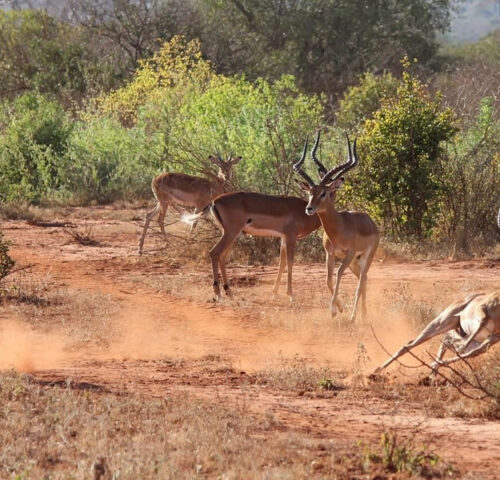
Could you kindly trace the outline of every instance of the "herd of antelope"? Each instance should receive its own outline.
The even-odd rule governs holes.
[[[348,266],[358,280],[351,320],[355,321],[359,298],[362,298],[362,319],[366,318],[366,291],[367,275],[379,243],[379,231],[373,219],[366,213],[355,211],[338,211],[335,207],[336,193],[344,184],[344,175],[358,164],[356,141],[352,144],[347,136],[348,157],[346,162],[328,170],[316,156],[320,138],[319,131],[310,155],[318,169],[319,179],[318,184],[301,168],[306,158],[308,143],[307,138],[301,157],[292,167],[305,181],[297,180],[300,188],[308,194],[308,202],[298,197],[269,195],[252,192],[230,192],[233,167],[241,161],[241,157],[222,159],[220,155],[208,157],[219,168],[216,181],[181,173],[164,173],[153,179],[152,189],[157,201],[156,206],[147,213],[138,251],[142,254],[145,237],[150,223],[157,213],[161,232],[165,237],[164,220],[169,206],[175,204],[196,209],[192,215],[183,215],[182,220],[191,224],[191,232],[197,220],[209,211],[223,235],[209,252],[213,274],[213,289],[217,301],[221,298],[219,271],[222,277],[222,286],[227,296],[231,296],[225,265],[225,261],[231,247],[240,234],[277,237],[281,239],[279,267],[273,290],[277,294],[283,271],[287,269],[287,295],[292,301],[292,271],[296,242],[323,225],[323,244],[326,254],[327,285],[332,295],[330,309],[332,316],[343,309],[338,298],[340,279]],[[428,324],[418,336],[403,346],[370,376],[374,378],[391,363],[413,348],[440,334],[446,334],[431,367],[434,375],[440,366],[479,355],[500,340],[500,289],[489,294],[477,293],[450,305]],[[332,280],[336,256],[342,259],[336,273],[335,289]],[[446,360],[442,358],[449,348],[457,354]],[[497,222],[500,229],[500,209]]]

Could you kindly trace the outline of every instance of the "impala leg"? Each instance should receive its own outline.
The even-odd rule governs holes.
[[[199,220],[195,220],[191,225],[189,232],[189,237],[191,237],[193,235],[195,228],[198,223]],[[198,213],[203,209],[204,205],[200,205],[202,206],[196,206],[193,212],[193,214],[197,214]]]
[[[159,203],[160,207],[160,212],[158,218],[158,223],[160,227],[161,232],[166,240],[167,236],[165,230],[164,220],[167,213],[168,208],[168,204],[163,204]]]
[[[222,236],[212,249],[211,249],[209,254],[211,259],[213,274],[213,287],[216,300],[220,300],[221,294],[220,295],[219,274],[218,269],[221,261],[225,259],[227,252],[239,234],[241,230],[239,230],[233,233],[224,232]],[[227,279],[225,269],[221,268],[223,275],[224,284],[223,285],[225,290],[229,295],[229,287],[227,283]]]
[[[160,207],[159,201],[151,211],[147,212],[144,225],[142,234],[139,241],[138,253],[142,255],[144,241],[146,236],[147,230],[151,221],[154,217],[158,211]]]
[[[294,253],[296,242],[296,237],[286,237],[285,242],[286,240],[286,246],[287,268],[287,294],[290,300],[293,301],[292,286],[292,272],[294,260]]]
[[[436,356],[434,360],[431,364],[432,371],[430,377],[433,378],[436,374],[442,359],[447,350],[450,348],[450,344],[452,344],[452,339],[451,334],[455,333],[452,331],[447,333],[441,343]]]
[[[229,287],[229,284],[227,279],[226,268],[226,259],[228,254],[230,250],[231,244],[226,249],[220,256],[219,260],[219,264],[221,272],[222,279],[223,285],[224,290],[227,296],[232,297],[232,293]]]
[[[336,305],[338,301],[337,298],[339,290],[340,281],[343,274],[346,269],[353,259],[355,254],[354,250],[349,250],[342,262],[337,271],[336,278],[335,290],[331,302],[330,311],[332,317],[336,315],[337,311]]]
[[[358,285],[356,292],[352,315],[351,318],[352,322],[354,322],[356,317],[357,308],[360,294],[362,298],[362,319],[365,320],[367,315],[366,299],[366,295],[367,273],[371,265],[376,248],[376,245],[375,248],[370,248],[360,259],[358,264],[360,268],[360,273],[358,277],[359,278]]]
[[[190,227],[189,232],[189,237],[191,237],[193,235],[195,228],[197,224],[197,220],[193,221]],[[198,209],[196,207],[193,212],[193,214],[197,214],[198,213]]]
[[[358,288],[356,292],[356,297],[354,305],[353,314],[356,312],[357,301],[358,295],[358,291],[361,280],[362,269],[360,263],[359,257],[355,257],[351,262],[349,265],[349,269],[351,270],[358,280]],[[363,294],[365,290],[364,288],[361,292],[362,298],[364,298]],[[351,320],[354,321],[354,317],[351,317]],[[365,285],[367,284],[362,284]]]
[[[459,360],[470,358],[474,357],[486,352],[490,347],[500,341],[500,335],[491,335],[480,344],[480,345],[466,353],[462,355],[456,356],[446,360],[439,362],[439,365],[447,365],[455,362]]]
[[[331,294],[333,295],[334,291],[332,278],[333,276],[335,265],[335,250],[328,236],[324,232],[323,237],[323,245],[326,255],[326,278],[327,286]]]
[[[282,237],[280,247],[280,256],[278,273],[275,282],[273,290],[273,296],[277,295],[281,278],[282,275],[286,265],[286,246],[285,241]]]
[[[372,374],[372,376],[376,375],[379,373],[397,359],[410,350],[436,336],[457,328],[459,327],[460,321],[459,316],[457,316],[455,310],[443,318],[443,314],[441,314],[428,324],[420,334],[415,338],[402,347],[382,365],[375,370]]]
[[[327,251],[326,254],[326,272],[327,286],[333,296],[334,290],[333,285],[333,281],[332,279],[335,267],[335,255]]]

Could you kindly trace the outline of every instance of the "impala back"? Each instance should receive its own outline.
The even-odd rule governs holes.
[[[257,236],[271,236],[282,237],[295,232],[298,238],[305,236],[320,226],[320,221],[318,215],[310,216],[305,214],[306,202],[299,198],[278,196],[249,192],[237,192],[224,194],[216,198],[213,209],[216,217],[223,226],[231,225],[241,230],[245,233]]]

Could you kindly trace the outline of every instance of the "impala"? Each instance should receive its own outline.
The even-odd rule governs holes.
[[[332,295],[330,311],[332,316],[336,316],[337,308],[342,309],[338,297],[340,281],[345,270],[348,266],[358,279],[358,284],[351,319],[355,320],[357,307],[360,295],[362,299],[362,316],[366,317],[366,291],[367,273],[371,264],[379,242],[379,233],[377,227],[368,214],[355,211],[337,211],[334,205],[336,193],[341,187],[344,180],[342,176],[359,162],[356,151],[356,139],[354,143],[354,151],[352,151],[350,142],[347,136],[348,150],[348,161],[328,171],[323,167],[313,153],[313,160],[324,173],[317,186],[306,172],[302,171],[303,158],[293,165],[293,169],[303,177],[307,182],[299,181],[300,187],[309,194],[309,200],[305,209],[307,215],[318,215],[325,231],[324,244],[327,255],[327,282]],[[333,289],[332,279],[336,255],[344,257],[336,273],[335,289]],[[319,142],[320,132],[317,133],[316,146]],[[325,237],[330,241],[325,245]]]
[[[375,377],[384,369],[408,351],[438,335],[446,333],[431,367],[434,374],[441,365],[447,365],[462,359],[473,357],[481,354],[500,340],[500,289],[488,294],[479,293],[470,296],[463,301],[453,303],[444,310],[433,320],[429,323],[419,335],[401,348],[382,365],[372,373],[370,377]],[[457,354],[446,360],[442,358],[448,349],[453,349]]]
[[[321,224],[317,215],[310,215],[305,213],[306,201],[295,197],[267,195],[258,193],[246,192],[236,192],[221,195],[204,207],[202,211],[197,214],[184,217],[184,221],[189,222],[195,221],[210,210],[223,235],[210,251],[210,255],[213,273],[213,287],[216,298],[220,300],[219,267],[222,275],[223,287],[227,295],[231,295],[226,273],[225,262],[229,250],[236,239],[242,233],[257,236],[273,236],[281,239],[280,258],[278,271],[273,290],[276,296],[285,266],[287,267],[287,294],[292,301],[292,272],[296,240],[302,238],[318,228]],[[307,141],[302,156],[302,161],[306,154],[307,146]]]
[[[211,155],[207,158],[218,166],[218,175],[215,181],[211,181],[204,178],[180,173],[163,173],[153,179],[151,187],[157,203],[153,209],[147,213],[143,230],[139,243],[138,254],[142,253],[144,242],[149,224],[154,217],[159,211],[158,220],[162,235],[166,237],[164,225],[164,221],[169,205],[176,204],[186,207],[195,207],[195,213],[201,210],[209,201],[225,191],[231,180],[233,167],[241,160],[241,156],[233,159],[230,155],[227,160],[223,160],[219,154],[215,157]],[[190,230],[192,231],[194,227],[194,222]]]

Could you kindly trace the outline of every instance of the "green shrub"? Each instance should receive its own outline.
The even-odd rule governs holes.
[[[441,195],[439,178],[442,174],[440,159],[443,149],[442,144],[452,138],[457,130],[452,109],[442,107],[440,97],[431,98],[423,83],[408,72],[409,63],[405,61],[405,71],[395,96],[384,98],[381,106],[365,124],[363,133],[360,137],[361,160],[357,172],[355,186],[351,193],[365,201],[365,207],[376,218],[382,221],[386,232],[399,239],[421,239],[430,235],[436,222],[437,200]]]
[[[443,192],[435,235],[439,238],[453,243],[456,252],[472,253],[485,246],[494,244],[496,240],[496,215],[500,206],[500,121],[495,119],[496,115],[493,98],[487,97],[482,99],[477,117],[473,124],[458,134],[454,142],[447,144],[447,153],[443,161],[443,174],[440,178]]]
[[[16,262],[9,256],[9,250],[10,242],[4,240],[3,234],[0,230],[0,282],[11,272]]]
[[[0,139],[0,201],[26,201],[34,203],[40,203],[41,199],[61,188],[61,170],[65,168],[65,159],[69,135],[72,128],[68,118],[58,103],[50,100],[38,94],[31,93],[20,96],[11,103],[5,102],[1,122],[4,126]]]
[[[78,203],[87,203],[92,202],[105,203],[120,199],[128,199],[151,195],[151,179],[158,171],[158,164],[161,157],[159,152],[163,147],[163,136],[156,134],[147,135],[145,131],[139,127],[128,129],[124,127],[117,121],[104,118],[95,118],[85,122],[79,122],[73,131],[69,141],[67,157],[68,161],[67,167],[62,176],[65,194],[69,198]]]
[[[324,114],[318,97],[301,95],[292,76],[285,76],[273,84],[261,79],[253,83],[238,77],[230,78],[220,77],[212,81],[204,92],[185,96],[177,115],[172,118],[170,109],[166,105],[164,117],[169,123],[167,145],[168,153],[174,168],[202,171],[211,168],[206,163],[207,155],[216,151],[242,156],[243,160],[237,167],[239,183],[242,188],[269,193],[287,194],[294,184],[291,164],[298,156],[306,135],[320,124]]]
[[[348,132],[353,133],[361,128],[367,119],[371,118],[374,113],[380,108],[383,100],[396,94],[399,81],[390,73],[384,73],[383,75],[377,76],[371,73],[366,73],[360,79],[359,85],[350,87],[346,91],[340,103],[336,117],[338,126]]]

